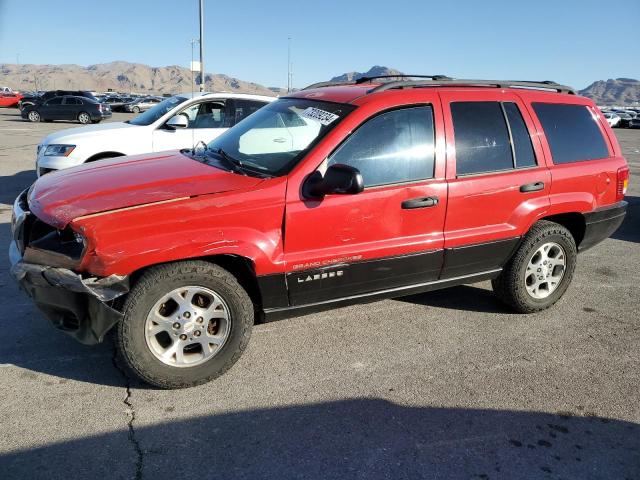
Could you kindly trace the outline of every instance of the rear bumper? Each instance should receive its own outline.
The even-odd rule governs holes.
[[[628,203],[624,200],[615,204],[597,209],[591,212],[585,213],[584,216],[586,225],[584,237],[579,246],[579,250],[582,251],[592,247],[611,236],[621,225],[625,217]]]

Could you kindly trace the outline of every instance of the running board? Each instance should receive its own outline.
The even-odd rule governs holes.
[[[302,315],[341,307],[355,304],[368,303],[384,299],[399,297],[441,289],[459,285],[474,283],[495,278],[500,274],[503,268],[499,268],[483,272],[417,284],[410,285],[334,299],[321,302],[312,303],[279,308],[264,309],[264,321],[269,322]]]

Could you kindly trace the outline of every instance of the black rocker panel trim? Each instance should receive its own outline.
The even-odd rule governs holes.
[[[278,308],[287,307],[289,304],[286,277],[284,273],[280,274],[274,274],[259,276],[257,278],[257,282],[261,297],[263,309]]]
[[[520,237],[506,239],[490,242],[445,249],[443,269],[440,278],[443,279],[462,276],[503,267],[506,262],[510,259],[520,242]]]
[[[289,294],[289,301],[292,306],[324,301],[342,297],[435,280],[437,279],[442,265],[442,249],[419,253],[358,262],[347,264],[336,264],[316,269],[287,273],[286,278]]]
[[[453,278],[436,280],[427,282],[371,292],[324,301],[282,308],[266,309],[264,312],[266,322],[274,321],[278,320],[355,304],[368,303],[389,298],[394,298],[441,289],[464,284],[474,283],[495,278],[500,274],[501,268],[489,271]]]

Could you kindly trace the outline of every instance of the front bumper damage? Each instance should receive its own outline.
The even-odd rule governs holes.
[[[129,276],[113,275],[101,278],[93,277],[85,277],[67,268],[39,264],[25,261],[23,257],[28,239],[25,238],[25,226],[28,222],[27,217],[32,214],[25,208],[26,200],[22,194],[14,205],[14,218],[12,222],[13,240],[10,245],[9,254],[12,275],[22,288],[33,300],[37,308],[41,311],[54,327],[61,330],[75,338],[81,343],[90,345],[101,342],[106,334],[124,315],[114,307],[116,300],[129,291]]]

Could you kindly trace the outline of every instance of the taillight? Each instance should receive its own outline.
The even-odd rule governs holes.
[[[617,170],[617,180],[616,201],[622,201],[627,192],[629,181],[629,167],[622,167]]]
[[[98,108],[99,112],[102,112],[103,108],[103,105],[102,104],[98,104]]]

